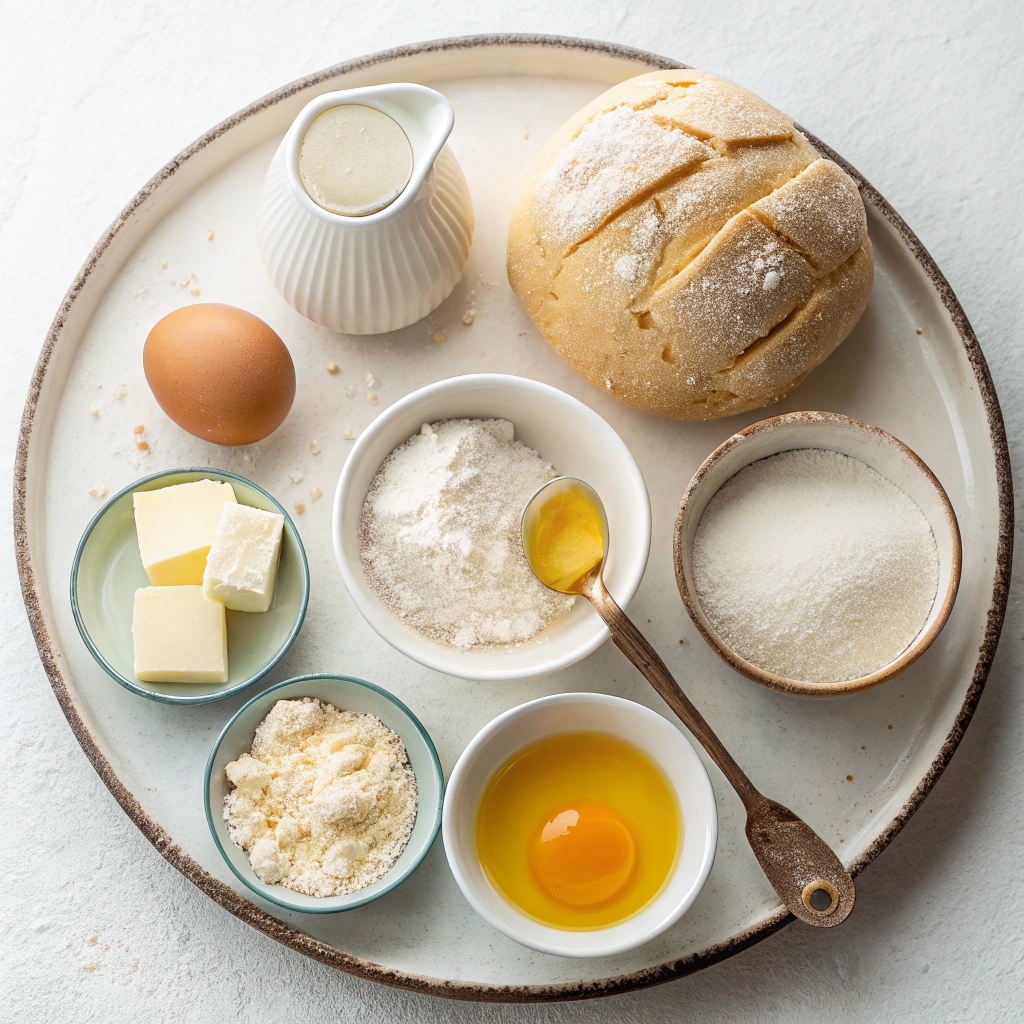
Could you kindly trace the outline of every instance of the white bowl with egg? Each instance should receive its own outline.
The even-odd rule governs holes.
[[[603,576],[616,602],[625,609],[637,590],[647,565],[651,532],[650,502],[642,475],[628,448],[606,421],[580,401],[548,385],[522,377],[494,374],[476,374],[442,380],[409,394],[378,416],[356,441],[339,478],[333,513],[334,548],[343,579],[356,607],[376,632],[396,649],[424,665],[450,675],[483,681],[528,678],[558,671],[587,657],[610,637],[607,629],[588,603],[580,599],[533,638],[514,645],[460,649],[427,638],[392,612],[369,584],[360,556],[360,518],[367,493],[384,459],[427,424],[448,419],[505,418],[514,424],[516,438],[535,451],[559,473],[584,479],[594,487],[605,505],[611,540]]]
[[[204,784],[205,814],[214,842],[234,876],[257,895],[277,907],[305,913],[326,914],[350,910],[380,898],[407,879],[426,856],[439,830],[444,791],[444,775],[431,738],[414,714],[391,693],[364,680],[339,675],[317,674],[292,678],[268,688],[241,707],[227,723],[215,743],[207,763]],[[232,840],[224,816],[224,801],[231,788],[225,773],[226,766],[251,750],[255,731],[277,701],[313,697],[334,705],[338,710],[373,714],[401,738],[416,779],[418,800],[416,821],[406,846],[383,878],[363,889],[345,895],[325,897],[310,896],[276,884],[267,884],[257,877],[246,852]]]
[[[681,727],[647,707],[618,697],[595,693],[569,693],[549,696],[522,704],[493,719],[470,742],[450,775],[443,809],[442,832],[446,854],[456,882],[473,909],[492,926],[519,943],[545,953],[567,957],[589,958],[615,955],[647,943],[675,924],[695,902],[712,868],[717,844],[718,822],[714,792],[705,767]],[[580,731],[608,734],[641,749],[664,772],[678,799],[682,822],[682,844],[674,866],[659,894],[635,915],[609,927],[587,930],[562,930],[528,917],[506,900],[489,881],[477,855],[477,811],[490,780],[517,752],[549,736]]]
[[[962,558],[961,540],[956,515],[944,488],[926,464],[901,441],[874,425],[833,412],[799,411],[762,420],[731,436],[704,461],[692,478],[681,500],[674,531],[674,560],[677,583],[689,615],[708,644],[734,669],[756,682],[782,692],[816,698],[841,696],[863,691],[892,679],[925,653],[947,621],[958,591]],[[806,449],[819,449],[848,456],[863,463],[908,495],[922,512],[934,536],[938,560],[938,577],[935,597],[918,633],[899,655],[873,672],[838,681],[818,682],[787,678],[744,659],[716,630],[703,606],[694,580],[693,559],[694,539],[703,513],[724,484],[750,465],[775,455]]]

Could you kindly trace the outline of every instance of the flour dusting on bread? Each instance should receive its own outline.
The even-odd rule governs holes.
[[[668,176],[676,174],[714,156],[714,151],[674,125],[655,119],[651,109],[637,110],[627,104],[602,112],[584,126],[579,135],[568,143],[541,178],[537,186],[538,214],[544,229],[567,246],[575,245],[591,234],[624,205]]]
[[[587,380],[631,405],[673,418],[704,419],[756,408],[785,396],[846,337],[862,313],[872,288],[873,260],[863,204],[854,181],[833,162],[821,159],[788,117],[741,87],[699,71],[675,70],[642,76],[610,89],[567,123],[546,147],[539,166],[513,213],[509,234],[508,271],[511,284],[549,343]]]

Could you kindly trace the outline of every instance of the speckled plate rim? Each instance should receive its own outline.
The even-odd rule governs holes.
[[[363,978],[435,996],[490,1002],[538,1002],[602,997],[670,981],[724,960],[776,932],[794,919],[781,906],[744,931],[688,956],[645,969],[607,978],[561,984],[518,986],[463,983],[395,970],[345,953],[274,918],[209,873],[178,846],[121,782],[79,713],[44,611],[43,580],[37,580],[31,544],[28,484],[34,426],[41,395],[56,347],[86,284],[115,238],[129,227],[141,206],[183,166],[228,132],[268,108],[301,91],[349,73],[404,58],[433,54],[449,59],[466,50],[495,47],[536,49],[587,54],[632,63],[638,71],[687,67],[684,63],[629,47],[571,37],[518,34],[485,34],[435,40],[389,49],[341,63],[284,86],[227,118],[178,154],[135,195],[92,250],[64,298],[45,339],[32,378],[21,423],[15,463],[13,509],[16,560],[27,614],[40,657],[59,703],[79,743],[109,790],[138,828],[173,866],[228,911],[276,940],[312,958]],[[987,417],[997,487],[999,523],[992,593],[977,661],[962,704],[937,755],[899,812],[849,867],[853,876],[863,871],[895,837],[931,791],[958,746],[979,702],[997,647],[1007,603],[1012,563],[1014,516],[1012,478],[1003,418],[991,376],[976,336],[952,288],[920,240],[881,194],[835,151],[801,128],[813,146],[845,169],[858,184],[862,196],[893,229],[924,272],[961,338]]]
[[[361,678],[333,673],[313,673],[290,678],[274,685],[254,696],[235,712],[220,732],[209,754],[204,774],[203,795],[205,816],[213,841],[225,862],[235,876],[252,891],[265,900],[287,910],[308,914],[330,914],[343,913],[372,902],[390,892],[405,881],[420,866],[436,839],[442,823],[442,811],[446,787],[442,766],[434,744],[429,734],[416,715],[396,696],[384,688]],[[396,707],[406,716],[425,743],[434,770],[438,791],[437,801],[432,809],[433,825],[420,853],[412,858],[400,872],[396,872],[386,886],[364,897],[354,899],[343,906],[310,907],[277,897],[268,889],[256,888],[248,878],[238,870],[224,848],[214,823],[210,799],[211,777],[216,756],[225,738],[235,723],[252,704],[285,687],[315,681],[340,681],[374,691]],[[424,808],[418,805],[416,815],[423,814]],[[393,872],[390,868],[385,880]]]
[[[133,693],[160,703],[175,705],[196,705],[223,700],[250,687],[268,674],[285,655],[299,634],[307,611],[310,594],[310,578],[307,558],[299,533],[284,507],[267,491],[252,481],[232,472],[206,467],[186,467],[161,471],[143,477],[124,487],[109,499],[89,522],[76,548],[70,575],[70,597],[73,616],[80,635],[95,660],[111,678]],[[95,528],[117,501],[129,493],[154,480],[184,473],[199,473],[234,480],[257,491],[276,507],[284,518],[286,526],[298,549],[303,590],[301,605],[293,625],[280,647],[260,670],[237,684],[215,692],[189,696],[179,696],[145,688],[115,669],[95,644],[81,614],[78,597],[78,581],[80,564],[88,541]]]

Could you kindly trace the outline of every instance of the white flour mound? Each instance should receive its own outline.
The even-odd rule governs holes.
[[[224,817],[233,841],[247,851],[252,868],[260,880],[315,897],[339,896],[360,890],[384,877],[406,847],[416,819],[418,800],[416,781],[401,739],[374,715],[342,711],[316,698],[277,701],[255,732],[251,752],[226,765],[225,771],[234,788],[225,798]]]
[[[731,648],[752,664],[784,677],[807,682],[836,682],[870,674],[895,660],[917,637],[931,610],[938,587],[938,554],[932,529],[918,506],[904,491],[859,460],[828,450],[808,449],[787,452],[755,462],[732,477],[710,501],[699,522],[693,541],[693,580],[701,605],[714,628]]]
[[[361,518],[360,553],[366,577],[389,609],[426,636],[459,649],[527,641],[572,606],[574,598],[551,591],[536,578],[523,551],[520,530],[521,516],[531,496],[557,473],[536,452],[514,439],[514,425],[506,420],[457,419],[428,424],[391,454],[378,471],[365,500]]]

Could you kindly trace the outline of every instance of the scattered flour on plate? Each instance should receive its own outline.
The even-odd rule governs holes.
[[[832,451],[808,449],[785,452],[753,463],[732,477],[712,498],[701,517],[694,536],[692,558],[693,582],[703,610],[719,636],[744,659],[779,676],[806,682],[836,682],[868,675],[895,660],[916,638],[929,615],[937,592],[939,564],[935,538],[927,519],[908,494],[861,461]]]
[[[523,551],[520,530],[521,516],[532,494],[557,474],[536,452],[514,439],[514,424],[504,419],[451,419],[427,425],[384,460],[365,498],[360,525],[360,555],[366,577],[388,609],[426,636],[459,649],[527,641],[572,606],[574,598],[548,590],[535,576]]]
[[[416,818],[418,801],[416,781],[402,740],[374,715],[341,711],[328,703],[309,697],[276,702],[255,732],[251,752],[226,765],[225,772],[234,789],[225,797],[224,816],[232,839],[248,853],[253,872],[266,884],[278,884],[309,896],[324,897],[343,895],[361,890],[384,877],[407,846]]]

